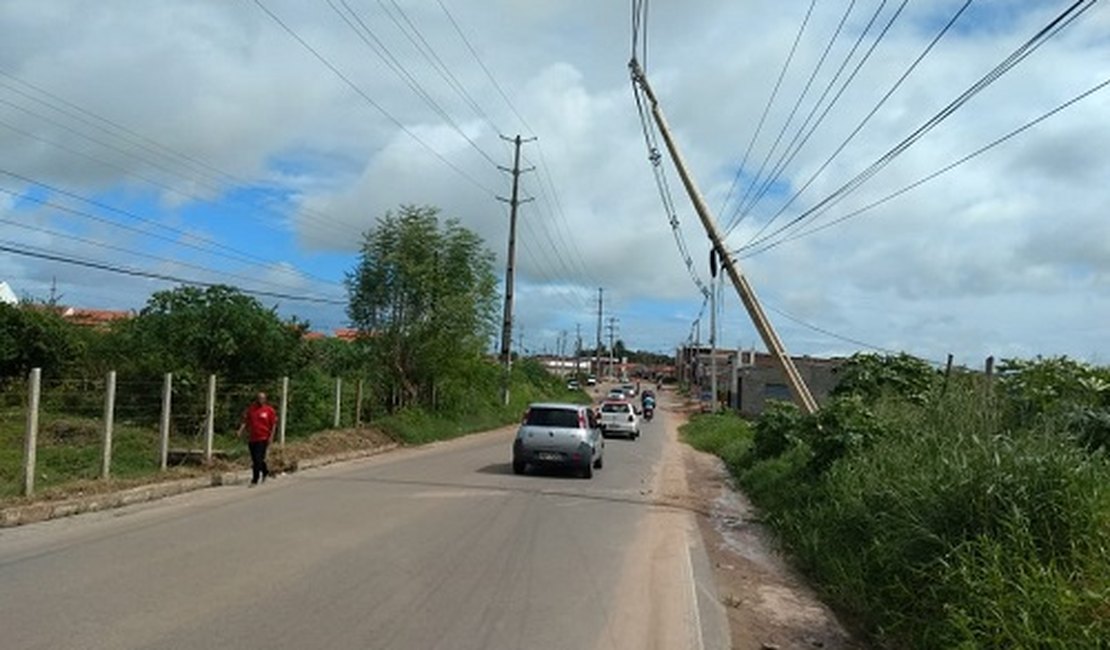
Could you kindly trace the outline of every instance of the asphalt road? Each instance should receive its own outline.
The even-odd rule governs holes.
[[[588,480],[554,473],[513,476],[510,466],[510,429],[278,478],[259,487],[230,486],[205,490],[154,503],[0,531],[0,646],[7,648],[384,648],[501,649],[542,648],[696,648],[716,646],[712,606],[696,531],[683,511],[651,504],[678,445],[660,417],[635,441],[607,440],[605,467]]]

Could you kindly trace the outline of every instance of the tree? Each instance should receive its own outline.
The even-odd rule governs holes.
[[[55,310],[41,306],[23,305],[17,306],[0,303],[0,381],[26,375],[32,367],[41,367],[46,375],[55,374],[77,357],[80,352],[80,342],[74,330],[75,326],[65,321]]]
[[[346,278],[349,296],[348,314],[353,324],[359,329],[381,372],[382,388],[397,395],[398,406],[414,405],[422,398],[432,404],[446,396],[437,394],[442,387],[466,385],[457,381],[482,360],[496,325],[496,280],[493,270],[493,256],[480,237],[451,218],[441,223],[438,209],[431,207],[401,206],[396,213],[388,212],[364,238],[359,264]]]
[[[229,286],[215,286],[210,288],[185,287],[154,293],[137,317],[122,324],[119,333],[133,369],[149,372],[189,372],[197,375],[216,374],[231,382],[266,382],[289,373],[298,364],[301,339],[306,325],[295,321],[283,322],[273,309],[267,309],[255,299]]]

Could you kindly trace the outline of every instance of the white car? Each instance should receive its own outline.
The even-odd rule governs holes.
[[[600,410],[600,426],[602,435],[606,437],[613,435],[622,435],[634,440],[640,436],[639,418],[632,403],[623,400],[607,400],[602,403]]]

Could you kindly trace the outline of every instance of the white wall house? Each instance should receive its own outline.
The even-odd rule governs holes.
[[[6,282],[0,281],[0,303],[14,305],[18,304],[18,299],[11,287]]]

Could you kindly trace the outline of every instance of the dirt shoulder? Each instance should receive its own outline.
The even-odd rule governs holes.
[[[694,512],[716,579],[717,590],[727,613],[733,649],[738,650],[810,650],[817,648],[828,650],[858,650],[866,647],[848,634],[832,612],[778,552],[772,534],[759,520],[759,513],[743,493],[735,489],[725,466],[716,456],[698,451],[683,443],[682,448],[687,478],[689,506]],[[685,416],[680,407],[678,415]]]

